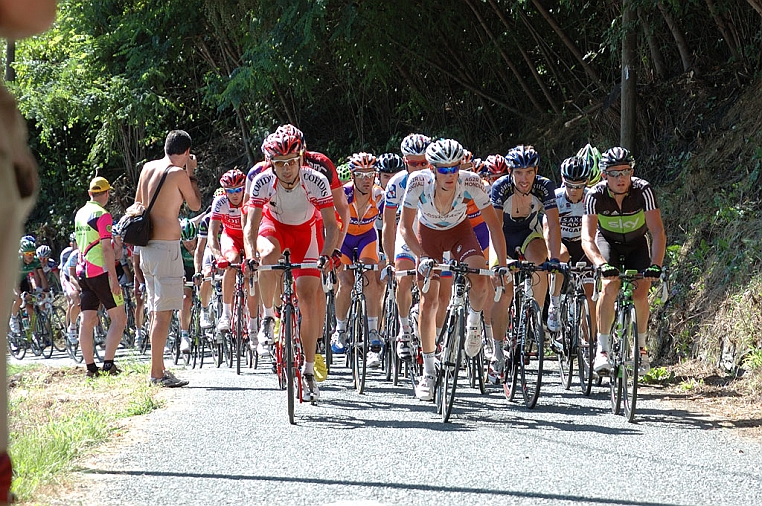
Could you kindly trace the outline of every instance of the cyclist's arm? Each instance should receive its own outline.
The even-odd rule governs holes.
[[[336,188],[331,191],[335,209],[338,213],[342,223],[340,234],[337,235],[336,242],[331,249],[331,250],[340,248],[346,235],[349,226],[350,214],[348,202],[342,186]]]
[[[38,268],[33,271],[33,279],[35,288],[40,287],[45,291],[49,290],[49,286],[47,278],[42,268]]]
[[[399,222],[401,236],[405,243],[410,249],[419,259],[424,256],[426,256],[419,242],[414,229],[414,222],[417,211],[417,208],[403,207],[401,214],[400,224]]]
[[[203,261],[203,257],[204,253],[207,243],[207,238],[199,238],[198,243],[196,249],[194,253],[194,268],[196,273],[202,272]]]
[[[219,259],[223,258],[220,247],[219,235],[222,225],[221,221],[217,220],[210,220],[208,236],[209,246],[215,258]]]
[[[599,266],[607,262],[606,260],[602,255],[595,241],[596,232],[598,227],[598,220],[597,215],[585,214],[582,218],[582,228],[581,233],[582,247],[586,255],[595,266]]]
[[[644,212],[647,227],[652,237],[651,254],[651,262],[662,267],[666,248],[666,236],[659,208]]]
[[[506,243],[502,227],[502,225],[494,208],[491,204],[481,210],[482,217],[488,228],[490,235],[490,240],[493,248],[497,256],[499,266],[505,266],[507,259]]]
[[[550,254],[550,258],[559,259],[561,250],[561,232],[558,209],[556,208],[553,208],[545,210],[546,220],[548,227],[548,232],[547,243]]]
[[[384,207],[382,229],[382,246],[387,259],[390,265],[394,264],[395,245],[396,237],[396,208]]]
[[[321,255],[330,256],[334,250],[339,246],[338,241],[340,236],[343,237],[343,232],[340,231],[336,219],[334,209],[333,207],[327,207],[320,210],[323,220],[326,235],[323,248]]]
[[[257,248],[257,238],[262,216],[262,207],[253,207],[249,209],[248,216],[244,230],[244,244],[246,257],[251,259],[256,258]]]

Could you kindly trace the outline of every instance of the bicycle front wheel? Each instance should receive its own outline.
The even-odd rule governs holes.
[[[296,393],[295,388],[299,389],[295,382],[296,376],[294,350],[293,348],[294,308],[290,304],[286,304],[283,309],[283,317],[281,323],[280,333],[285,353],[286,363],[285,373],[287,382],[287,401],[289,422],[295,425],[295,403]]]
[[[365,299],[360,299],[353,302],[354,307],[352,325],[352,334],[351,338],[354,367],[353,371],[354,385],[358,393],[362,394],[364,390],[367,371],[368,337],[368,324],[365,303]]]
[[[573,374],[574,359],[573,355],[574,341],[574,326],[569,324],[569,320],[574,321],[576,308],[574,304],[569,304],[569,299],[565,295],[562,299],[559,314],[560,329],[556,336],[550,338],[556,337],[556,350],[560,376],[561,384],[564,390],[568,390],[571,385]]]
[[[12,356],[18,360],[22,360],[26,354],[27,348],[27,344],[25,338],[18,334],[12,332],[7,334],[7,339],[9,351]]]
[[[623,332],[621,345],[622,347],[621,381],[622,387],[622,396],[624,415],[628,422],[633,422],[636,408],[638,380],[638,371],[640,359],[640,355],[637,340],[637,320],[635,308],[630,305]]]
[[[332,362],[331,337],[335,329],[335,298],[333,289],[326,294],[326,307],[323,330],[323,344],[325,355],[326,370],[329,375]]]
[[[524,308],[524,319],[521,355],[521,384],[525,405],[530,409],[535,407],[541,389],[544,355],[544,335],[541,320],[541,311],[535,300],[531,299]]]
[[[53,345],[57,351],[65,352],[67,351],[66,344],[67,336],[66,317],[66,313],[64,309],[60,307],[55,307],[51,319],[53,334]]]
[[[576,306],[574,338],[577,344],[578,375],[583,395],[590,396],[593,379],[593,365],[596,349],[595,336],[592,327],[587,297],[577,301]]]
[[[54,349],[53,342],[54,330],[50,320],[45,313],[40,313],[37,318],[36,327],[36,332],[42,356],[47,359],[51,358]]]
[[[448,330],[446,335],[440,363],[439,376],[437,383],[437,405],[441,413],[442,421],[446,423],[451,415],[456,390],[459,371],[462,359],[462,351],[465,338],[465,320],[463,307],[458,307],[448,321]]]

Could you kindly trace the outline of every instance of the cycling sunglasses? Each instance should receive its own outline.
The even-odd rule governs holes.
[[[229,194],[236,194],[241,193],[244,189],[243,187],[240,187],[236,188],[227,188],[225,191]]]
[[[284,167],[289,166],[295,163],[296,163],[300,156],[301,155],[297,155],[292,157],[284,159],[273,159],[271,160],[272,164],[277,166],[280,167]]]
[[[356,171],[351,173],[353,176],[359,179],[371,179],[375,178],[376,174],[375,172],[366,172]]]
[[[567,182],[563,184],[569,189],[573,190],[577,190],[582,189],[586,187],[586,183],[582,183],[576,184]]]
[[[447,167],[435,167],[437,172],[438,173],[444,175],[449,175],[458,173],[460,169],[460,165],[453,165],[455,166]]]
[[[633,169],[625,169],[621,170],[608,170],[604,171],[607,176],[607,177],[611,177],[615,178],[624,176],[628,176],[632,174],[633,173]]]
[[[424,167],[428,165],[428,162],[424,160],[425,161],[409,161],[405,160],[405,162],[408,166],[413,167]]]

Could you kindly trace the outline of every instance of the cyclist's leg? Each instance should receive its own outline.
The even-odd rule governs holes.
[[[279,293],[278,286],[282,277],[275,271],[263,271],[258,274],[259,291],[264,314],[259,332],[257,337],[260,353],[268,353],[275,326],[275,314],[274,303],[276,292]],[[288,243],[284,242],[284,235],[276,226],[275,222],[263,214],[256,245],[261,265],[276,265],[284,249],[288,248]]]
[[[232,313],[232,305],[234,294],[236,273],[234,269],[226,268],[223,275],[222,286],[223,311],[218,326],[218,330],[230,330],[230,324]],[[229,236],[223,231],[220,238],[220,246],[221,252],[225,259],[229,263],[238,263],[240,260],[239,249],[236,245],[235,239]]]
[[[548,257],[547,245],[544,239],[541,235],[532,234],[527,239],[523,248],[524,254],[527,260],[537,265],[547,261]],[[544,272],[536,272],[534,275],[533,293],[536,301],[541,309],[543,308],[548,288],[548,274]]]

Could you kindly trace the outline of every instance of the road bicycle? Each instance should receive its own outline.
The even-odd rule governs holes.
[[[360,395],[364,392],[367,370],[367,357],[369,350],[369,339],[367,301],[363,289],[366,284],[365,272],[378,270],[378,264],[366,264],[356,259],[352,264],[344,266],[348,270],[353,271],[354,279],[350,295],[350,309],[348,315],[349,328],[348,333],[348,341],[349,351],[346,355],[346,359],[353,374],[353,386]]]
[[[622,411],[627,422],[634,422],[637,401],[638,379],[640,363],[640,352],[638,344],[638,325],[637,314],[633,300],[633,292],[638,281],[644,279],[644,275],[636,270],[625,270],[618,275],[621,285],[614,304],[615,317],[611,327],[610,336],[610,347],[609,358],[612,362],[612,366],[609,372],[610,386],[610,397],[612,413],[618,414]],[[662,288],[662,295],[661,300],[665,303],[668,297],[667,274],[666,269],[661,274]],[[598,282],[593,299],[598,299]],[[599,268],[597,275],[601,275]]]
[[[586,281],[591,281],[595,268],[583,262],[579,262],[575,265],[564,265],[561,271],[564,276],[559,309],[559,317],[560,329],[554,342],[554,349],[557,354],[561,383],[564,389],[568,390],[571,386],[573,375],[575,358],[578,365],[577,369],[579,381],[582,392],[586,396],[590,395],[594,374],[592,368],[596,350],[596,336],[592,329],[589,303],[584,288]]]
[[[235,269],[236,275],[233,304],[232,303],[233,312],[231,322],[231,328],[229,344],[231,355],[235,355],[236,370],[236,374],[240,376],[241,368],[241,360],[242,356],[246,357],[245,363],[252,367],[256,367],[255,363],[258,363],[258,353],[249,346],[248,324],[249,320],[247,301],[249,293],[253,292],[253,279],[249,276],[248,288],[246,283],[247,279],[243,272],[243,263],[238,264],[229,264],[229,267]]]
[[[450,271],[453,275],[451,297],[447,308],[444,325],[437,339],[437,348],[439,359],[439,365],[435,389],[435,399],[437,410],[441,415],[443,422],[447,422],[452,412],[460,369],[464,366],[463,360],[465,355],[466,323],[469,305],[469,299],[470,283],[468,275],[474,275],[493,276],[493,270],[473,268],[456,260],[452,260],[446,264],[435,264],[428,272],[424,279],[422,292],[427,294],[430,284],[432,271]],[[473,361],[470,357],[466,361]]]
[[[542,380],[544,356],[544,332],[541,320],[542,311],[533,296],[533,278],[535,272],[544,272],[548,270],[545,265],[539,265],[523,260],[514,264],[513,300],[510,309],[507,339],[509,347],[504,388],[505,397],[511,402],[515,397],[519,376],[522,394],[526,407],[530,409],[535,407],[540,391]]]
[[[250,261],[250,269],[260,271],[283,271],[281,299],[282,303],[280,329],[277,339],[274,344],[275,366],[279,387],[287,390],[287,401],[289,422],[295,425],[295,401],[303,402],[301,368],[304,361],[303,349],[299,333],[298,320],[298,307],[294,284],[293,269],[318,269],[318,263],[290,263],[290,251],[286,249],[277,264],[256,266],[255,262]],[[310,402],[314,405],[318,400],[311,397]]]
[[[411,329],[411,339],[409,346],[411,353],[410,359],[404,360],[398,357],[396,353],[396,345],[393,338],[390,342],[395,359],[392,372],[393,384],[397,387],[400,377],[407,377],[410,381],[413,390],[413,395],[415,395],[415,389],[418,378],[422,375],[423,364],[421,347],[418,328],[418,321],[420,294],[418,286],[414,283],[412,289],[412,301],[408,319]],[[394,272],[395,286],[398,279],[405,276],[416,276],[418,272],[414,269],[409,270],[398,270]],[[398,316],[398,308],[396,304],[396,300],[393,296],[392,300]]]
[[[121,284],[124,303],[124,307],[126,315],[126,323],[121,342],[122,346],[126,348],[134,348],[136,335],[136,303],[134,295],[134,285],[131,281],[130,283]]]
[[[65,339],[65,330],[62,323],[58,322],[54,324],[53,319],[61,319],[54,310],[52,298],[49,293],[35,294],[24,292],[21,296],[23,303],[19,311],[18,316],[21,326],[20,333],[9,332],[7,336],[9,351],[13,357],[21,361],[29,349],[34,355],[46,358],[51,358],[54,348],[54,339]],[[26,308],[30,304],[33,308],[32,314],[27,314]]]

